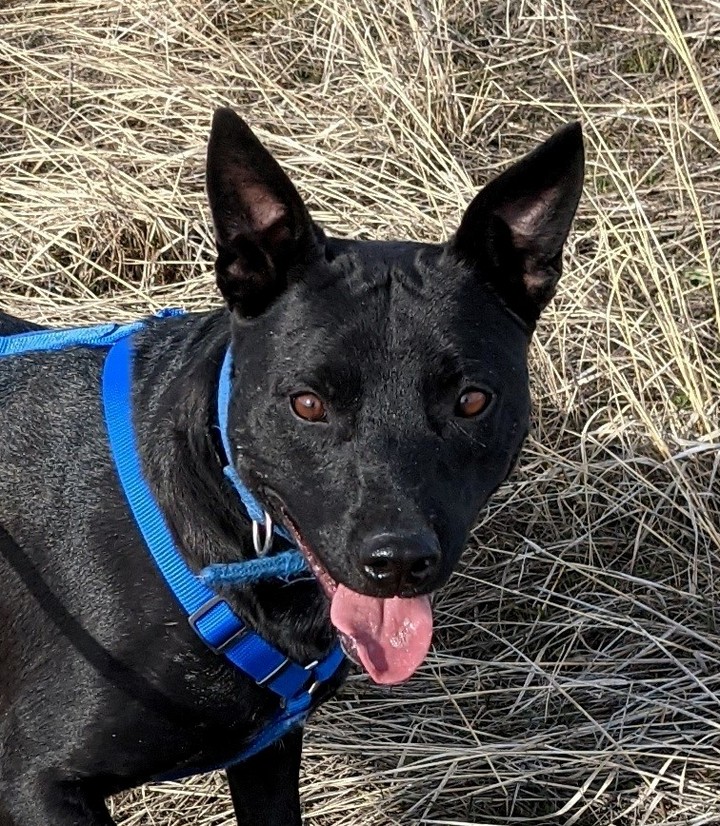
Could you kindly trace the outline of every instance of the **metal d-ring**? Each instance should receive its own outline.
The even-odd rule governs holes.
[[[257,521],[253,520],[252,525],[252,536],[254,548],[258,557],[264,557],[271,549],[273,541],[273,521],[267,511],[264,511],[264,538],[262,544],[260,541],[260,525]]]

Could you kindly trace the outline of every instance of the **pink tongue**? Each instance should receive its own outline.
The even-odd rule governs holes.
[[[406,599],[397,597],[384,599],[366,596],[355,592],[339,583],[332,600],[330,617],[334,626],[354,643],[358,657],[372,679],[378,684],[395,684],[409,679],[425,658],[431,643],[433,620],[429,597],[425,596]]]

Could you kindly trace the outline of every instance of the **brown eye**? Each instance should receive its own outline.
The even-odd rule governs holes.
[[[296,395],[291,398],[291,402],[293,410],[297,416],[304,420],[311,422],[323,422],[327,420],[325,405],[319,397],[313,393],[307,392]]]
[[[466,418],[471,418],[478,415],[486,408],[490,398],[489,394],[477,389],[468,389],[461,394],[457,402],[456,409],[456,415]]]

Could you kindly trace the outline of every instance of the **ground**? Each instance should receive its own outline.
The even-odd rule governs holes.
[[[449,235],[478,186],[569,119],[582,119],[587,143],[587,181],[558,297],[540,325],[532,351],[534,427],[516,472],[483,515],[457,574],[435,603],[439,627],[429,661],[406,687],[382,691],[358,673],[308,728],[303,797],[309,826],[415,824],[720,825],[720,632],[720,285],[720,5],[710,0],[609,0],[262,0],[4,0],[0,15],[0,306],[35,320],[66,323],[133,316],[168,304],[197,309],[217,305],[211,270],[212,242],[203,189],[204,150],[213,106],[233,104],[277,154],[324,225],[337,234],[436,240]],[[231,824],[231,805],[221,774],[144,789],[112,801],[120,824]]]

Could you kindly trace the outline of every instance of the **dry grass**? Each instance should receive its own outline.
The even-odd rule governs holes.
[[[434,652],[420,674],[405,688],[383,692],[358,675],[309,727],[304,792],[309,824],[329,824],[720,824],[720,740],[720,286],[713,280],[720,267],[720,4],[714,0],[486,0],[171,0],[6,0],[0,15],[0,306],[35,319],[65,322],[127,316],[169,304],[198,308],[216,303],[210,268],[212,249],[203,192],[203,159],[211,108],[230,102],[250,120],[290,171],[320,220],[337,233],[434,239],[451,230],[478,184],[568,118],[584,119],[589,157],[586,193],[568,252],[562,291],[538,332],[532,367],[537,420],[520,468],[484,515],[459,572],[437,602],[439,628]],[[220,775],[136,791],[113,802],[121,824],[230,824],[232,809]]]

